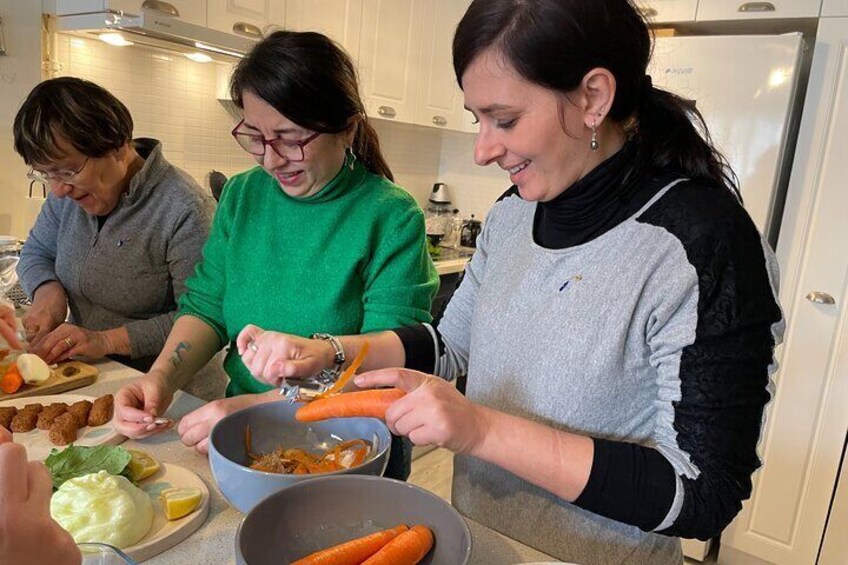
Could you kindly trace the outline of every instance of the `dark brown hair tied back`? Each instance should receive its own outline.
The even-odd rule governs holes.
[[[630,0],[474,0],[458,25],[453,44],[453,59],[456,76],[461,88],[463,74],[474,59],[488,49],[496,50],[526,80],[566,95],[577,88],[586,74],[593,68],[606,68],[616,78],[616,94],[608,114],[609,120],[633,126],[628,130],[636,147],[637,161],[631,174],[639,178],[659,169],[667,169],[707,184],[723,184],[739,194],[737,181],[724,158],[712,144],[704,121],[693,102],[656,87],[646,72],[651,53],[651,35],[646,21]]]
[[[232,98],[238,107],[243,109],[243,93],[249,91],[261,98],[290,120],[303,127],[318,132],[335,134],[347,131],[351,117],[362,116],[354,137],[353,152],[369,171],[394,181],[392,173],[382,154],[376,132],[368,122],[360,95],[354,66],[348,55],[328,37],[315,32],[276,31],[255,45],[248,55],[238,63],[231,79],[230,89]]]

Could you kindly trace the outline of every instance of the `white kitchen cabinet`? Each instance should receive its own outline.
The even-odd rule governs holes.
[[[848,17],[848,0],[823,0],[821,12],[821,17],[826,17],[841,16]]]
[[[452,43],[456,27],[470,4],[470,0],[427,0],[425,6],[421,54],[414,120],[416,124],[455,130],[463,130],[463,97],[456,80],[452,58]]]
[[[208,0],[208,27],[221,31],[238,35],[252,39],[260,39],[269,26],[284,26],[285,20],[286,0]]]
[[[697,21],[739,20],[785,18],[817,18],[819,14],[822,0],[780,0],[758,1],[736,0],[701,0],[698,6]]]
[[[358,59],[362,93],[365,99],[366,109],[369,116],[409,123],[414,123],[415,107],[419,75],[419,65],[425,5],[428,0],[363,0],[362,30],[359,55]]]
[[[203,26],[207,26],[207,0],[68,0],[53,0],[43,3],[45,10],[56,15],[70,15],[106,11],[125,12],[129,14],[140,15],[143,10],[150,10],[178,18],[189,23]]]
[[[781,272],[780,298],[787,324],[784,344],[779,351],[776,396],[770,404],[761,449],[765,465],[754,477],[754,492],[735,521],[722,535],[719,562],[728,564],[771,563],[783,565],[815,564],[822,542],[848,430],[848,221],[848,190],[844,190],[848,171],[845,149],[848,145],[848,18],[822,18],[819,23],[813,60],[777,251]]]
[[[648,18],[651,23],[665,23],[695,21],[698,5],[698,0],[636,0],[636,7]]]
[[[286,14],[285,18],[286,28],[297,31],[314,31],[322,33],[333,39],[345,49],[354,61],[358,60],[362,19],[362,0],[288,0],[286,4]]]

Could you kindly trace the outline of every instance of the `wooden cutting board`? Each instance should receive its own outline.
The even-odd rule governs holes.
[[[0,401],[24,397],[35,396],[51,395],[72,390],[92,384],[98,375],[98,369],[88,364],[77,361],[64,361],[52,370],[51,378],[38,386],[25,384],[16,393],[10,394],[0,393]]]

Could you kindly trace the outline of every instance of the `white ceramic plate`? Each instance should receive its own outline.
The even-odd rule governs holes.
[[[160,471],[140,482],[140,487],[150,495],[153,503],[154,513],[153,523],[147,534],[137,543],[122,550],[136,561],[144,561],[178,544],[192,534],[204,523],[209,511],[210,494],[206,485],[198,475],[191,471],[182,467],[161,462]],[[172,487],[196,487],[201,490],[202,500],[197,509],[185,517],[170,521],[165,517],[164,508],[158,497],[160,491]]]
[[[49,440],[49,431],[37,429],[24,433],[13,433],[13,439],[26,447],[29,461],[43,461],[50,453],[52,448],[64,449],[64,446],[56,446]],[[111,421],[101,426],[95,427],[85,427],[78,430],[78,436],[74,444],[80,446],[117,445],[123,442],[126,438],[117,432]],[[14,406],[20,409],[29,404],[39,403],[45,406],[57,402],[63,402],[69,405],[82,400],[87,400],[93,403],[96,398],[89,396],[70,394],[36,396],[0,401],[0,407]]]

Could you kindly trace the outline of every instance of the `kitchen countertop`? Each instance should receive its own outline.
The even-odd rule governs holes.
[[[440,248],[441,252],[439,256],[433,259],[439,276],[456,273],[464,272],[465,265],[470,259],[474,252],[474,248],[461,248],[457,249],[449,248]]]
[[[121,445],[130,448],[142,449],[161,461],[184,467],[196,473],[208,484],[211,496],[209,515],[200,529],[178,545],[145,562],[154,565],[183,565],[187,563],[222,564],[231,564],[235,562],[234,551],[235,532],[243,516],[229,505],[216,488],[207,458],[182,445],[176,432],[173,428],[161,434],[140,440],[128,440]],[[530,562],[554,561],[551,557],[504,536],[471,520],[466,519],[472,534],[473,546],[470,565],[513,565]],[[71,392],[95,396],[116,392],[122,385],[138,376],[139,372],[113,361],[104,360],[93,364],[101,371],[98,379],[94,384]],[[175,394],[174,400],[166,415],[174,420],[203,405],[205,401],[180,391]]]

